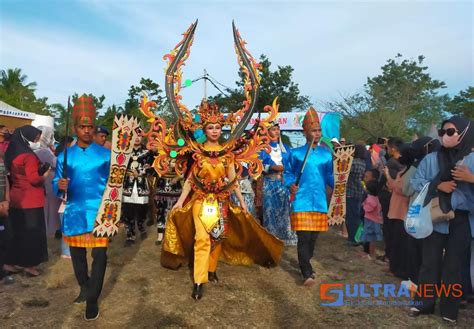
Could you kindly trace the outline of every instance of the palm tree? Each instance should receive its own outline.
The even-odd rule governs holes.
[[[37,86],[36,82],[25,83],[28,78],[24,73],[23,75],[20,68],[1,70],[0,75],[0,99],[11,105],[23,110],[30,110],[31,105],[36,102],[35,92]]]

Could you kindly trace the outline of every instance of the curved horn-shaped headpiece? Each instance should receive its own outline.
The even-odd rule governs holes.
[[[182,119],[184,115],[184,121],[192,123],[192,115],[185,105],[181,103],[181,96],[178,94],[181,88],[182,74],[181,67],[189,56],[190,52],[190,48],[193,42],[194,34],[198,23],[197,19],[187,30],[183,35],[183,38],[170,53],[163,57],[168,60],[168,66],[166,71],[165,88],[166,95],[172,112],[178,119]]]
[[[179,94],[181,87],[182,75],[181,68],[184,64],[185,60],[189,57],[190,51],[198,21],[196,20],[187,30],[183,35],[183,38],[170,53],[163,57],[168,60],[168,66],[166,72],[165,91],[171,110],[179,120],[182,128],[192,137],[191,131],[193,131],[199,127],[199,123],[194,122],[192,114],[181,101],[181,97]],[[259,65],[245,47],[245,42],[241,37],[233,21],[233,32],[235,48],[237,54],[238,62],[245,76],[244,85],[244,92],[245,98],[242,108],[236,112],[228,115],[223,124],[228,124],[233,126],[230,139],[236,137],[240,137],[250,120],[257,102],[259,87],[260,77],[258,73]]]
[[[245,47],[246,42],[241,37],[239,32],[236,27],[234,21],[232,24],[233,28],[234,44],[239,64],[245,75],[244,86],[244,94],[246,99],[243,103],[243,107],[238,111],[231,115],[234,121],[240,120],[231,133],[231,139],[234,137],[240,137],[250,120],[257,102],[259,90],[260,78],[258,73],[259,65]]]

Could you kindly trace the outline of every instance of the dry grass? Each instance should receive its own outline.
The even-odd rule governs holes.
[[[22,302],[22,305],[28,308],[29,307],[38,307],[43,308],[48,307],[50,303],[47,299],[39,297],[34,297],[30,299],[28,299]]]
[[[18,275],[16,284],[3,287],[4,292],[0,294],[0,328],[35,328],[114,328],[133,327],[140,328],[185,327],[240,327],[275,328],[355,327],[359,326],[374,327],[441,327],[442,323],[437,315],[423,316],[413,319],[407,316],[405,307],[378,306],[368,307],[361,306],[323,307],[319,297],[319,285],[309,289],[302,286],[299,272],[295,247],[286,248],[279,268],[269,269],[256,266],[249,267],[231,266],[221,263],[218,268],[220,283],[206,285],[203,300],[196,302],[190,298],[192,283],[189,270],[185,267],[175,272],[162,268],[159,263],[160,247],[155,246],[152,237],[129,248],[123,248],[123,231],[113,242],[109,251],[109,260],[103,292],[100,302],[101,317],[93,323],[83,321],[84,305],[71,304],[79,291],[74,277],[70,260],[60,259],[58,254],[59,244],[57,240],[50,240],[50,261],[43,265],[44,274],[37,278],[28,278]],[[356,248],[346,247],[342,238],[330,232],[319,236],[313,264],[317,274],[318,283],[398,283],[399,281],[382,273],[382,266],[355,256]],[[467,327],[473,322],[474,307],[469,304],[469,309],[460,311],[459,325]]]

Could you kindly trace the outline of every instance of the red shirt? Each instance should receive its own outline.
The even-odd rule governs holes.
[[[37,173],[40,166],[40,161],[34,154],[28,153],[24,153],[17,156],[12,163],[10,173],[11,184],[10,195],[10,208],[24,209],[39,208],[44,207],[45,200],[44,183],[44,178]]]

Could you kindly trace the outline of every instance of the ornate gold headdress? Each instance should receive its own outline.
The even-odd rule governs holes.
[[[200,127],[203,128],[208,124],[212,123],[213,124],[219,124],[224,125],[228,124],[226,119],[224,115],[219,111],[217,104],[213,103],[209,103],[207,100],[203,100],[200,105],[198,111]]]
[[[244,100],[242,106],[238,111],[224,115],[219,110],[216,104],[211,104],[204,100],[195,115],[181,102],[182,97],[179,93],[182,85],[182,73],[181,68],[189,56],[198,20],[183,33],[183,38],[170,53],[163,58],[168,61],[165,82],[165,91],[169,106],[172,112],[178,120],[168,129],[165,122],[160,118],[155,116],[150,109],[157,105],[153,102],[149,101],[145,95],[141,103],[141,111],[149,120],[152,124],[151,130],[147,133],[148,139],[148,148],[159,152],[153,165],[156,171],[160,174],[166,173],[168,169],[169,158],[176,158],[176,172],[181,173],[185,170],[187,159],[177,159],[189,152],[203,151],[203,146],[196,141],[195,131],[203,128],[208,123],[218,123],[231,126],[230,136],[224,144],[222,152],[233,152],[237,161],[237,171],[241,172],[241,163],[248,163],[250,175],[257,176],[261,173],[263,167],[258,159],[258,152],[269,148],[268,144],[267,127],[277,117],[278,109],[276,99],[271,106],[265,106],[263,110],[268,113],[267,117],[257,122],[252,132],[244,133],[246,127],[249,123],[256,105],[259,91],[260,76],[258,70],[260,66],[246,49],[245,44],[234,24],[232,22],[235,49],[237,54],[238,62],[244,75]],[[171,128],[173,138],[171,143],[169,136]]]

